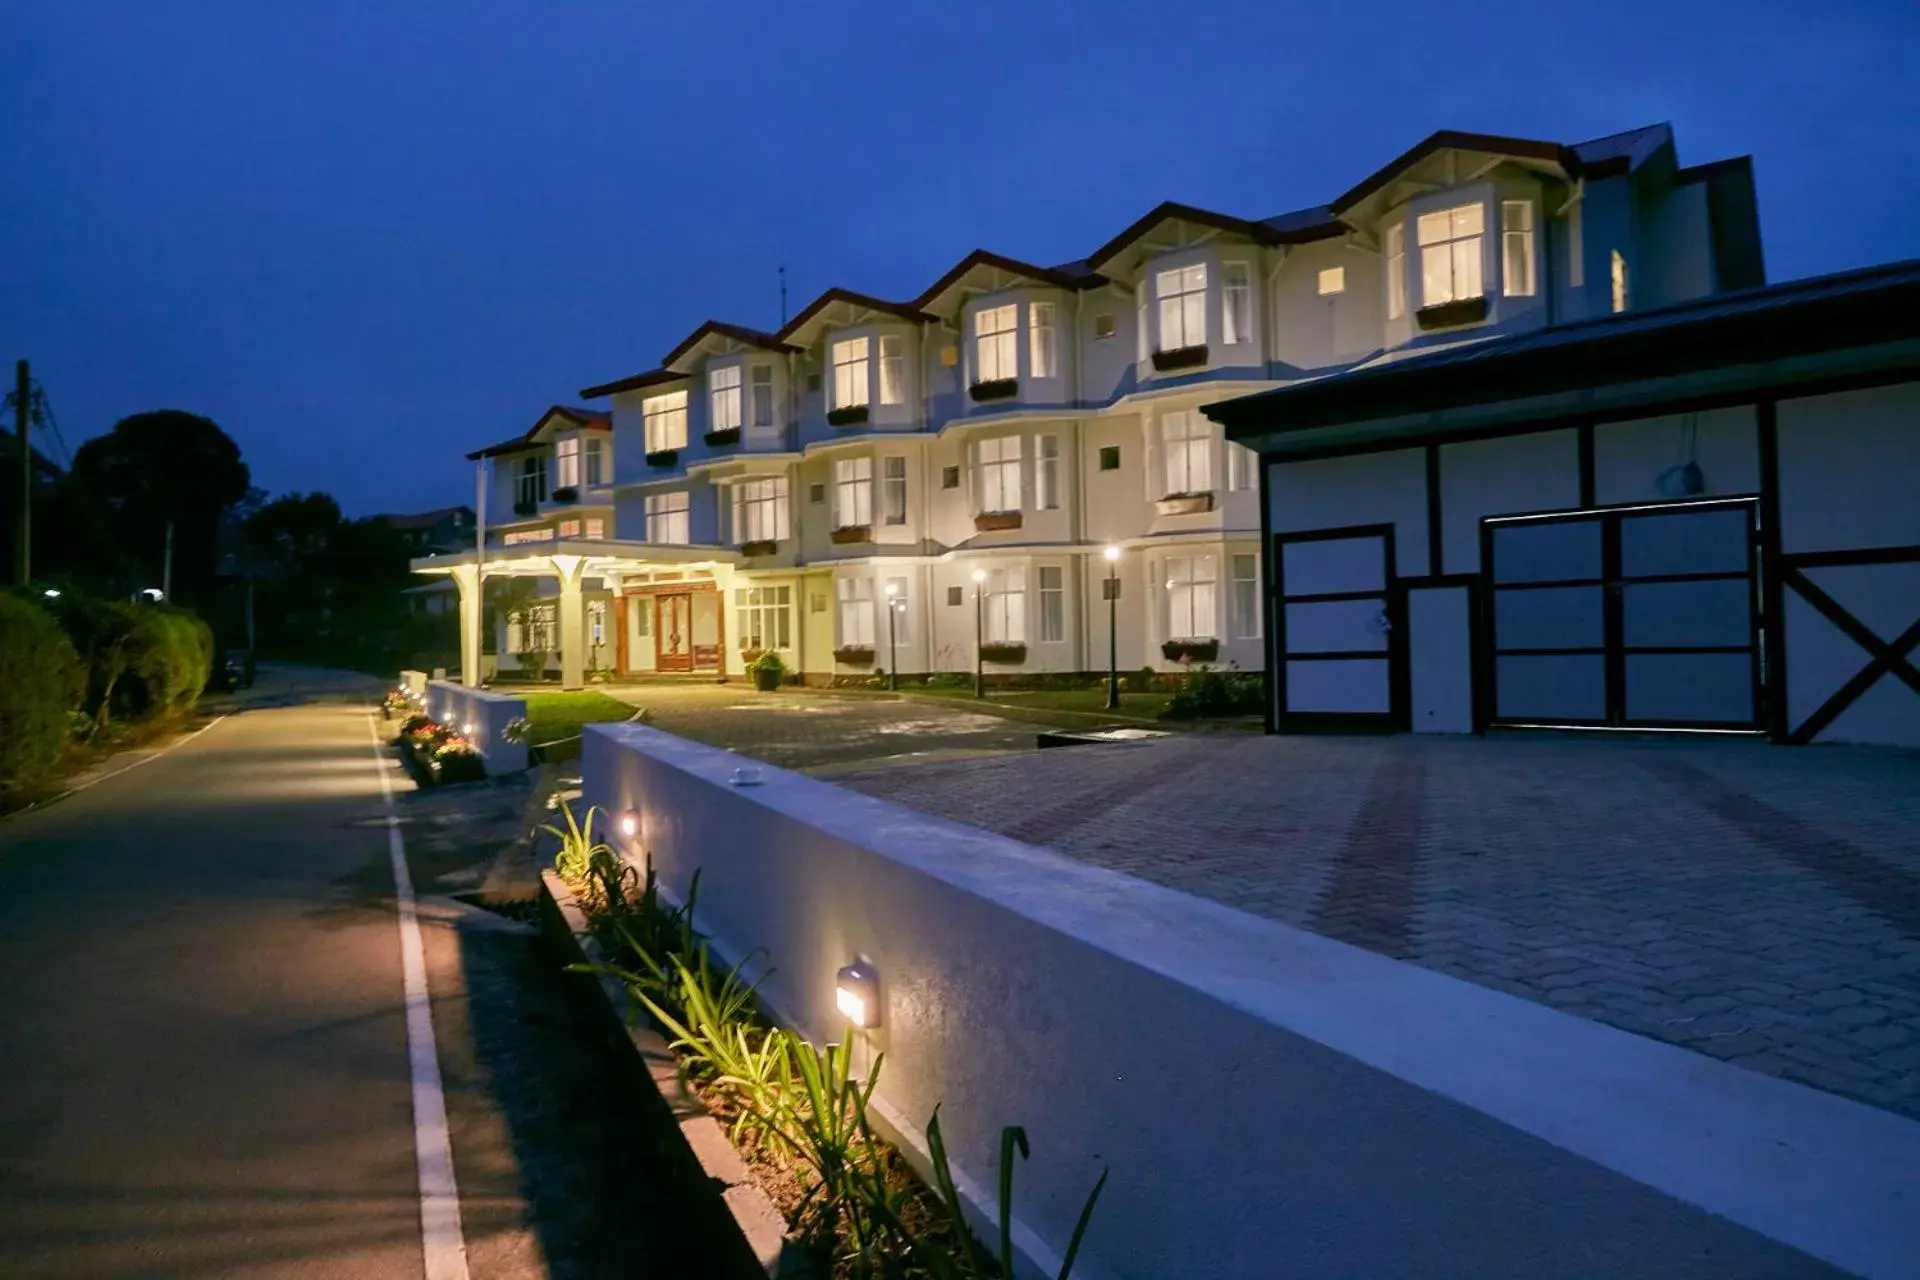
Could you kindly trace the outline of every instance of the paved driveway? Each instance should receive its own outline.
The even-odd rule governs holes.
[[[963,706],[948,707],[881,696],[793,692],[759,693],[745,685],[659,685],[606,686],[603,691],[652,713],[655,727],[784,767],[816,773],[834,773],[852,766],[887,767],[1033,750],[1040,726],[974,712]]]
[[[1180,737],[1137,745],[1091,747],[844,776],[847,785],[1621,1027],[1912,1116],[1920,1116],[1920,754],[1833,748],[1788,749],[1726,740],[1671,742],[1516,737],[1487,740]]]

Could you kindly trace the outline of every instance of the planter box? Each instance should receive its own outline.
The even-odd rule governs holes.
[[[710,447],[721,447],[739,444],[741,437],[741,432],[739,428],[728,429],[707,432],[704,436],[704,442]]]
[[[1165,641],[1162,646],[1163,655],[1168,661],[1211,662],[1218,660],[1219,644],[1218,639],[1184,639]]]
[[[839,544],[868,543],[872,542],[872,530],[870,525],[859,525],[842,527],[833,529],[830,534],[832,542]]]
[[[1006,665],[1014,665],[1023,664],[1027,655],[1027,646],[1023,643],[987,643],[980,646],[980,658],[984,662]]]
[[[572,504],[578,500],[578,489],[573,486],[563,486],[553,490],[550,496],[550,501],[557,504]]]
[[[777,553],[778,547],[778,541],[771,539],[749,541],[741,543],[739,549],[743,556],[752,557],[773,555]]]
[[[1214,496],[1211,491],[1202,493],[1176,494],[1168,495],[1157,501],[1158,514],[1162,516],[1174,516],[1206,513],[1214,510]]]
[[[828,412],[827,420],[830,425],[845,426],[863,424],[869,421],[869,407],[864,405],[836,408]]]
[[[538,511],[538,502],[521,500],[515,502],[512,509],[517,516],[528,517],[536,515]]]
[[[844,646],[834,650],[835,661],[840,664],[854,666],[871,666],[875,658],[875,652],[871,646]]]
[[[1155,370],[1160,372],[1199,367],[1207,364],[1209,357],[1209,348],[1205,344],[1153,352],[1152,359]]]
[[[1022,513],[1018,511],[1009,512],[986,512],[975,514],[974,523],[976,531],[982,532],[1018,529],[1022,527]]]
[[[648,466],[659,468],[671,468],[677,463],[678,455],[677,449],[669,449],[649,452],[645,454],[645,461]]]
[[[1462,299],[1418,309],[1415,314],[1417,325],[1423,330],[1456,326],[1484,321],[1488,312],[1488,299],[1484,296]]]
[[[765,692],[777,691],[783,678],[783,672],[780,668],[770,667],[755,667],[752,672],[754,684],[757,690]]]
[[[976,402],[990,401],[1014,398],[1018,395],[1019,386],[1017,378],[1004,378],[972,383],[969,389],[970,398]]]

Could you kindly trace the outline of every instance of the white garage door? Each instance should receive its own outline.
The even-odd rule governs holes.
[[[1757,729],[1759,721],[1759,634],[1754,501],[1732,500],[1489,519],[1483,523],[1483,552],[1491,603],[1491,723],[1671,728]]]

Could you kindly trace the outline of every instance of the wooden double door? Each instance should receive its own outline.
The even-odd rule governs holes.
[[[688,673],[720,670],[724,627],[719,592],[711,587],[680,590],[653,590],[630,593],[620,598],[619,641],[619,665],[624,674],[661,673]]]

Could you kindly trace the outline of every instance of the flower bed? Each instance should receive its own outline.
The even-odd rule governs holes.
[[[413,776],[424,786],[483,780],[486,775],[484,759],[471,741],[449,726],[434,720],[423,713],[416,713],[403,722],[397,740],[398,750]]]

